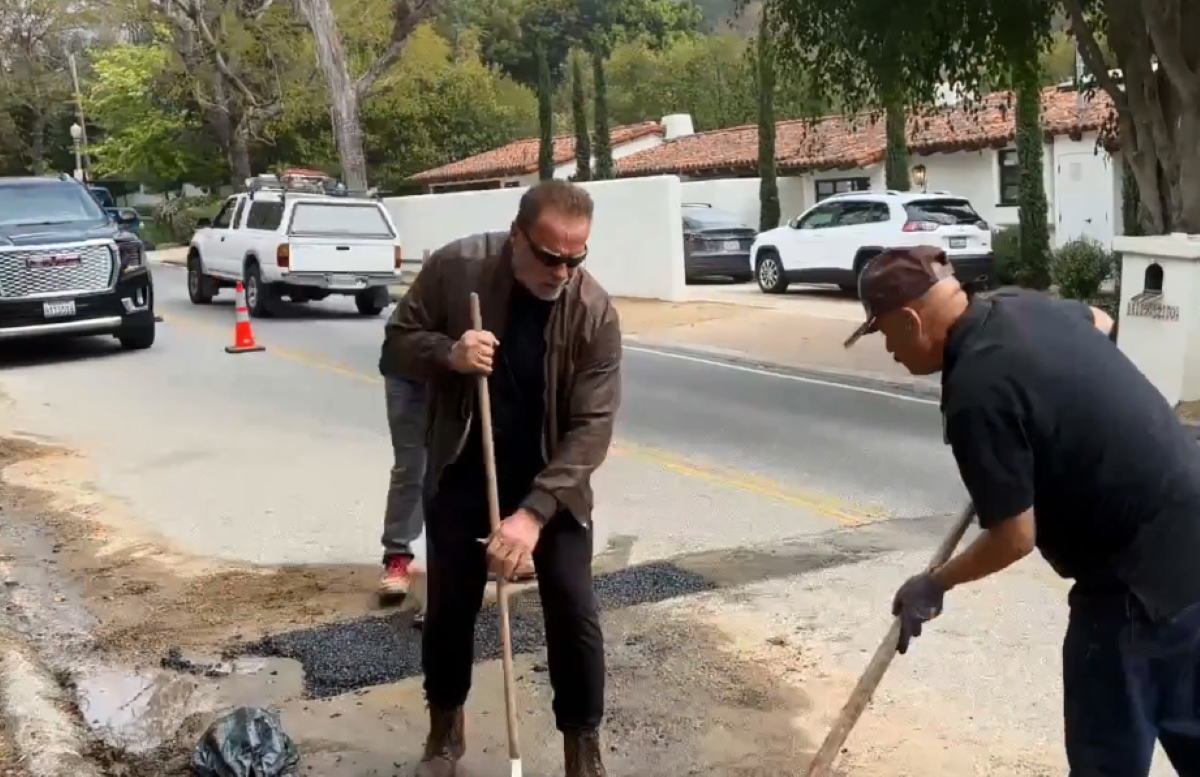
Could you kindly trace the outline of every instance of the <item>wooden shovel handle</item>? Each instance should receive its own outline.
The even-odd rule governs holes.
[[[500,622],[502,653],[502,662],[509,755],[515,775],[520,773],[520,753],[515,691],[512,643],[507,582],[502,578],[497,579],[497,594]],[[501,519],[499,504],[490,396],[487,375],[478,375],[477,388],[490,526],[493,533],[499,528]],[[472,328],[481,331],[483,327],[479,296],[473,292],[470,297]]]

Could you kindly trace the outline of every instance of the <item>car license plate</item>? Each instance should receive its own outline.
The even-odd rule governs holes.
[[[736,252],[740,250],[740,241],[734,240],[725,240],[723,247],[726,252]]]
[[[75,300],[66,300],[68,301],[43,302],[43,312],[45,318],[56,318],[74,316],[76,312]]]
[[[353,276],[345,275],[334,275],[332,279],[332,284],[335,286],[354,286],[359,285],[359,280]]]
[[[949,238],[949,248],[965,248],[967,245],[967,238],[963,237],[957,238]]]

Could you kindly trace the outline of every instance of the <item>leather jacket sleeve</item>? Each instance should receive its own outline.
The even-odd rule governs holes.
[[[568,426],[551,460],[536,479],[522,507],[547,521],[565,507],[578,518],[589,515],[590,509],[585,496],[591,475],[606,459],[612,439],[615,416],[620,404],[622,343],[619,316],[609,300],[577,364],[569,401]]]
[[[423,382],[429,382],[450,371],[449,356],[455,340],[444,333],[446,324],[444,310],[444,268],[447,256],[439,250],[428,257],[413,283],[397,305],[386,326],[381,365],[381,372]]]

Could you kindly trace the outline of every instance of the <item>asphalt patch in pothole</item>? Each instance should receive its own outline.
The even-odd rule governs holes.
[[[304,667],[306,691],[311,698],[324,698],[421,675],[421,632],[412,628],[413,613],[398,613],[385,617],[371,617],[275,635],[230,651],[232,655],[289,658],[300,662]],[[672,563],[657,562],[597,576],[593,584],[604,611],[657,602],[716,589],[716,583],[703,576],[681,569]],[[544,627],[536,590],[510,598],[510,619],[514,653],[534,653],[544,646]],[[487,606],[477,620],[475,638],[475,662],[498,659],[501,652],[497,607]]]

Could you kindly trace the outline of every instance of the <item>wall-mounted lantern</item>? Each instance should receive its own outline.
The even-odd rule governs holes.
[[[927,183],[927,170],[925,166],[920,164],[913,167],[911,171],[911,181],[914,186],[920,188],[924,193]]]

